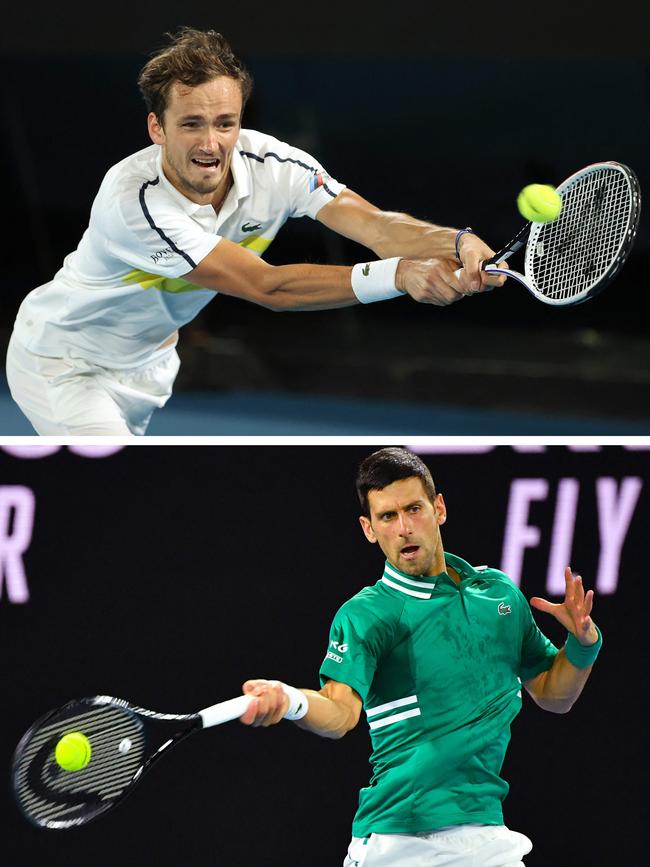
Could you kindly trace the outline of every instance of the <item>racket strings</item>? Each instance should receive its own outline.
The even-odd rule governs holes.
[[[80,823],[88,814],[105,808],[127,788],[143,762],[145,747],[145,737],[142,724],[133,714],[123,709],[110,706],[99,706],[74,714],[67,713],[54,719],[36,731],[23,746],[14,768],[14,788],[19,804],[28,816],[39,825],[50,827],[65,827]],[[61,736],[74,731],[85,733],[91,745],[91,758],[89,763],[79,771],[66,771],[60,768],[55,758],[55,747]]]
[[[628,200],[623,200],[623,211],[620,198],[615,189],[605,187],[600,180],[592,176],[581,186],[569,191],[566,196],[566,217],[554,239],[551,231],[548,243],[551,251],[556,253],[539,260],[543,267],[537,268],[536,279],[555,297],[570,297],[587,288],[607,270],[618,248],[621,234],[629,218]]]
[[[619,227],[622,222],[615,219],[620,213],[614,188],[606,189],[597,177],[590,176],[582,186],[570,191],[567,196],[568,217],[576,220],[576,227],[572,232],[572,236],[561,240],[558,250],[562,253],[571,245],[571,257],[564,257],[564,276],[570,292],[575,286],[580,289],[583,283],[601,275],[608,266],[612,258],[612,250],[613,242],[617,242],[620,235]]]
[[[562,191],[563,209],[559,218],[552,223],[539,225],[528,247],[526,257],[526,272],[542,294],[559,302],[587,295],[590,289],[597,284],[616,262],[629,235],[633,212],[632,194],[627,176],[616,167],[601,167],[582,175]]]

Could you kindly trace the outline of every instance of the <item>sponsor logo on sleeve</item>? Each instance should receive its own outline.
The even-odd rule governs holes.
[[[329,647],[330,647],[325,658],[330,659],[339,664],[343,662],[343,658],[340,654],[345,654],[348,650],[349,646],[346,642],[341,642],[331,639]],[[339,651],[336,653],[333,651]]]
[[[150,255],[150,257],[155,265],[162,260],[168,260],[174,257],[174,251],[169,247],[162,250],[157,251]]]
[[[320,171],[321,172],[316,172],[310,177],[309,182],[309,193],[313,192],[319,187],[323,186],[325,182],[330,176],[326,172]]]

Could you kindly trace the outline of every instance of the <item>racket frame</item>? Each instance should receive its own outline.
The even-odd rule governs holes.
[[[560,195],[566,190],[580,177],[601,169],[614,167],[624,175],[630,187],[631,210],[627,230],[618,250],[609,267],[602,276],[583,293],[574,299],[557,299],[549,297],[539,290],[530,273],[530,261],[535,254],[534,250],[539,234],[547,224],[538,222],[530,222],[524,225],[505,247],[481,264],[486,273],[497,274],[514,279],[522,285],[535,297],[544,303],[554,306],[573,306],[594,297],[605,289],[618,274],[628,257],[637,234],[641,208],[641,193],[637,177],[631,168],[624,164],[614,161],[601,161],[584,167],[565,179],[556,189]],[[525,275],[513,269],[499,269],[496,264],[507,260],[526,245],[525,258]]]
[[[174,714],[157,712],[134,705],[123,699],[105,695],[98,695],[72,700],[57,708],[50,710],[35,721],[21,738],[14,752],[12,763],[11,778],[15,801],[22,815],[35,827],[50,830],[67,830],[85,825],[117,806],[131,793],[145,772],[172,747],[199,730],[221,724],[243,716],[253,696],[244,695],[218,703],[195,713],[187,714]],[[50,819],[40,822],[26,810],[18,797],[17,788],[19,768],[25,750],[39,731],[57,716],[73,710],[82,712],[85,705],[89,708],[107,705],[117,707],[143,720],[152,720],[160,722],[186,724],[173,735],[165,740],[159,747],[148,754],[135,771],[130,781],[120,793],[95,809],[87,817],[81,816],[70,819]],[[65,732],[65,719],[61,719],[62,736]]]

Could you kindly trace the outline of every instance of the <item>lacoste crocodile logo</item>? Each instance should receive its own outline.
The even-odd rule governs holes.
[[[257,223],[253,223],[245,222],[241,227],[242,232],[250,232],[261,229],[261,224]]]
[[[370,272],[370,266],[371,265],[367,264],[362,268],[362,272],[363,276],[368,276]]]
[[[498,607],[498,611],[499,615],[507,615],[511,614],[511,606],[503,603],[500,603]]]

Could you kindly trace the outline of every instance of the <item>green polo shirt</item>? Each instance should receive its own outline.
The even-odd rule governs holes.
[[[499,775],[510,738],[510,724],[522,707],[521,683],[550,668],[558,649],[539,631],[526,598],[505,573],[486,567],[474,568],[458,557],[445,553],[445,560],[462,578],[459,586],[444,572],[434,577],[412,578],[386,563],[383,575],[374,586],[364,588],[338,610],[331,627],[328,650],[320,670],[321,684],[330,679],[348,684],[361,695],[371,734],[373,775],[368,786],[360,791],[359,807],[353,823],[353,836],[364,837],[372,833],[417,833],[465,823],[503,824],[502,803],[510,787]]]

